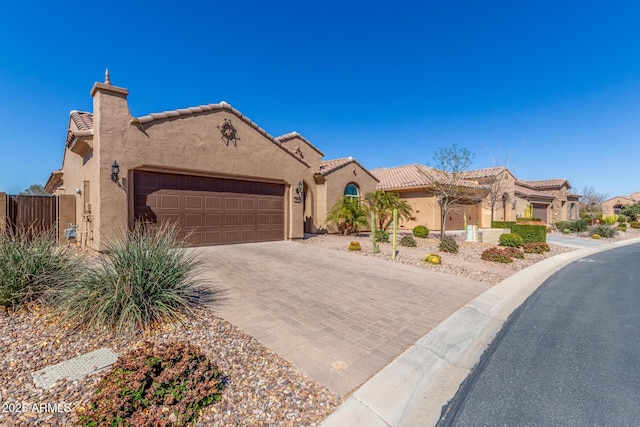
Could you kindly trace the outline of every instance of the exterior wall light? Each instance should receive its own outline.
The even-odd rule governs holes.
[[[118,181],[119,167],[118,163],[114,160],[113,164],[111,168],[111,179],[113,182],[117,182]]]

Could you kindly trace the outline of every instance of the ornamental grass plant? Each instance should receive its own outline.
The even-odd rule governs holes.
[[[108,329],[119,335],[129,335],[152,329],[166,323],[181,324],[185,318],[194,316],[194,308],[220,299],[220,290],[206,286],[197,276],[202,261],[194,252],[183,249],[185,241],[178,238],[178,232],[176,226],[164,225],[153,231],[145,231],[141,228],[121,233],[118,238],[107,243],[105,252],[100,257],[97,263],[86,267],[86,272],[76,280],[59,289],[49,302],[55,315],[64,323],[76,329]]]
[[[16,231],[11,228],[0,234],[0,306],[13,306],[36,301],[42,298],[52,290],[60,287],[80,274],[81,270],[80,261],[67,246],[57,246],[55,231],[37,232],[35,228],[20,229]]]

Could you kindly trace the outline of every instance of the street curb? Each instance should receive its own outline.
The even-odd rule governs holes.
[[[321,427],[338,427],[358,425],[392,427],[436,425],[441,415],[442,408],[452,399],[460,386],[479,361],[483,353],[501,329],[511,314],[552,275],[571,262],[597,253],[640,242],[640,237],[613,243],[609,246],[582,249],[557,255],[516,273],[480,295],[446,319],[365,383],[323,421]]]

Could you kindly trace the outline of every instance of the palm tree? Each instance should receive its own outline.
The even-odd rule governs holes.
[[[376,223],[377,228],[386,231],[393,219],[393,210],[397,209],[399,217],[408,220],[411,218],[412,208],[407,202],[401,199],[397,193],[389,192],[385,192],[381,190],[365,194],[365,199],[369,205],[368,210],[375,213],[377,224]]]
[[[340,234],[347,235],[358,231],[362,227],[366,227],[368,224],[366,215],[367,215],[366,209],[362,206],[357,198],[347,197],[343,197],[336,202],[327,218],[328,222],[336,225]]]

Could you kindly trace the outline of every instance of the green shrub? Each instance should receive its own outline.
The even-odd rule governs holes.
[[[636,222],[640,220],[640,202],[635,202],[635,203],[628,205],[624,206],[621,211],[622,214],[626,216],[630,220],[634,222]]]
[[[543,242],[532,242],[528,243],[525,243],[522,248],[525,254],[526,253],[537,254],[541,254],[545,252],[549,252],[550,248],[548,244]]]
[[[173,226],[162,226],[153,232],[144,232],[140,227],[122,234],[120,238],[106,243],[106,251],[95,266],[88,267],[86,273],[57,292],[53,303],[54,315],[59,315],[62,321],[77,329],[100,329],[105,327],[121,335],[139,333],[143,330],[149,330],[162,323],[182,323],[185,317],[193,316],[193,307],[213,301],[218,291],[205,287],[203,282],[196,278],[201,261],[195,253],[180,249],[184,242],[177,238],[177,228]]]
[[[353,241],[349,243],[348,250],[351,251],[360,251],[361,249],[361,244],[357,241]]]
[[[516,218],[516,222],[518,223],[535,222],[542,222],[541,219],[542,218],[530,217],[518,217],[520,218]]]
[[[593,238],[593,235],[599,235],[602,239],[602,237],[607,238],[611,238],[615,236],[616,232],[614,228],[608,225],[600,224],[601,225],[596,225],[589,228],[589,233]]]
[[[602,239],[602,237],[598,234],[593,234],[591,237],[594,239]]]
[[[415,240],[412,236],[405,235],[400,239],[399,243],[401,246],[408,247],[416,247],[417,245],[416,241]]]
[[[389,233],[384,230],[380,229],[375,231],[375,240],[376,242],[380,242],[389,243]]]
[[[630,222],[629,226],[632,228],[636,229],[640,229],[640,222],[633,221],[631,222]]]
[[[413,230],[413,235],[416,237],[423,238],[427,238],[429,235],[429,229],[425,226],[421,225],[417,225]]]
[[[576,232],[583,232],[587,230],[588,228],[588,223],[585,219],[582,219],[572,222],[570,227],[571,231]]]
[[[523,243],[536,242],[546,242],[547,233],[546,232],[546,225],[524,224],[517,224],[512,227],[511,232],[518,235],[523,239]]]
[[[442,260],[441,256],[437,254],[433,254],[433,253],[425,256],[424,260],[428,263],[438,265],[436,264],[441,264]]]
[[[492,222],[491,223],[491,227],[494,228],[511,229],[515,224],[516,226],[516,222],[512,221],[494,221]]]
[[[618,220],[618,215],[614,214],[610,215],[604,215],[602,218],[602,219],[606,225],[614,225]]]
[[[626,224],[628,221],[628,217],[622,214],[619,214],[618,217],[618,223],[622,224]]]
[[[620,223],[622,224],[618,224],[617,228],[616,226],[615,229],[617,231],[626,232],[627,228],[627,227],[626,223]]]
[[[140,347],[121,356],[110,371],[101,379],[95,392],[92,396],[88,409],[78,416],[82,426],[182,426],[194,423],[202,409],[214,402],[219,401],[227,379],[199,348],[185,342],[154,343],[144,342]]]
[[[571,229],[571,227],[572,221],[558,221],[554,224],[557,230],[563,231],[566,229],[572,230]]]
[[[566,228],[562,230],[563,234],[570,234],[571,232],[572,231],[568,228]]]
[[[0,233],[0,306],[13,306],[34,301],[44,297],[51,291],[63,285],[67,280],[77,276],[82,270],[80,261],[67,246],[57,246],[55,232],[36,233],[30,229],[15,231],[9,229],[4,233]]]
[[[501,248],[495,247],[487,249],[481,254],[481,259],[488,261],[496,262],[501,263],[512,263],[513,259],[506,253]]]
[[[518,234],[512,233],[508,233],[506,234],[502,234],[499,238],[499,242],[500,246],[505,246],[519,248],[524,244],[523,239]]]
[[[445,236],[441,241],[439,245],[439,249],[444,252],[453,253],[458,253],[458,245],[454,238],[450,236]]]

